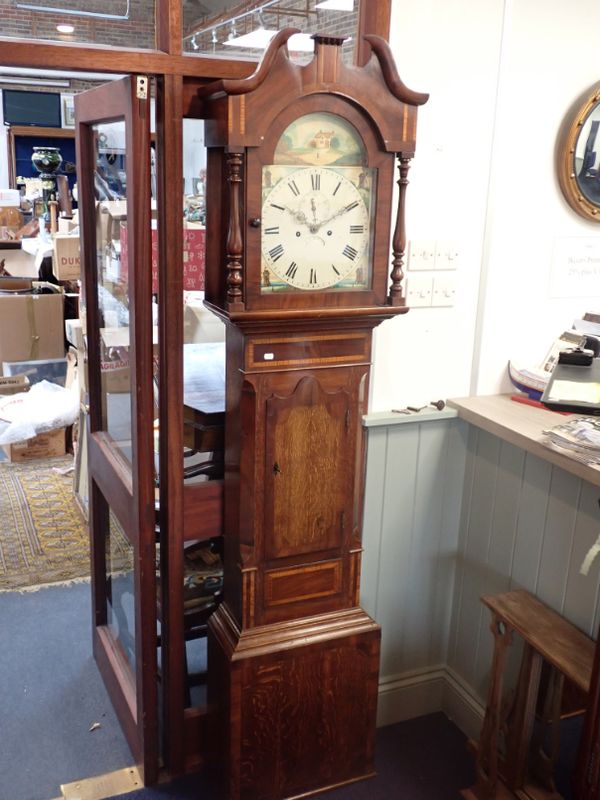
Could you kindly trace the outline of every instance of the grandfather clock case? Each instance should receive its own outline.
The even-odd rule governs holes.
[[[341,39],[315,36],[315,58],[304,67],[290,61],[286,42],[295,29],[287,29],[276,36],[254,74],[246,79],[217,81],[197,90],[208,150],[208,188],[206,304],[226,322],[225,598],[209,622],[209,698],[214,700],[230,798],[265,800],[305,796],[372,775],[378,683],[380,628],[359,606],[362,513],[365,451],[360,417],[366,412],[373,327],[406,310],[401,287],[405,243],[404,201],[409,163],[415,148],[417,108],[428,96],[410,91],[399,79],[387,44],[377,36],[367,37],[373,53],[365,67],[346,66],[341,59]],[[390,217],[397,160],[400,201],[393,230]]]

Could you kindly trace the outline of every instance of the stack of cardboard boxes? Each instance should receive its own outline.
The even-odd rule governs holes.
[[[64,362],[64,373],[66,377],[66,368],[63,319],[64,296],[62,292],[39,293],[33,292],[36,282],[30,279],[0,278],[0,397],[27,390],[30,382],[39,378],[46,369],[54,370],[57,361]],[[63,454],[65,450],[65,429],[45,433],[21,443],[4,445],[3,449],[6,457],[12,461],[21,461]]]

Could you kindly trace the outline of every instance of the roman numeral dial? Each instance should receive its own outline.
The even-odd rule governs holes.
[[[261,240],[261,258],[262,292],[299,290],[312,291],[330,289],[342,290],[365,289],[370,285],[370,270],[374,171],[361,167],[291,167],[272,165],[263,168],[263,194]]]

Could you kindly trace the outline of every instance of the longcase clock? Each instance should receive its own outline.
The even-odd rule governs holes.
[[[219,710],[221,751],[226,759],[229,797],[262,800],[302,796],[372,775],[379,658],[380,628],[359,606],[364,450],[361,417],[366,411],[372,331],[379,322],[406,311],[401,286],[405,243],[404,202],[408,168],[415,147],[417,107],[428,98],[405,87],[398,76],[386,42],[378,37],[367,37],[373,54],[365,68],[345,66],[341,57],[341,39],[316,35],[314,59],[306,66],[295,65],[288,56],[286,43],[294,28],[277,34],[255,73],[247,79],[218,81],[200,90],[208,151],[206,302],[227,324],[227,385],[225,505],[225,600],[211,619],[209,641],[209,691]],[[391,210],[396,158],[399,166],[400,203],[392,232]]]

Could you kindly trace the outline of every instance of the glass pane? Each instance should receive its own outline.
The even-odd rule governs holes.
[[[205,203],[211,200],[205,196],[206,150],[204,143],[204,121],[185,118],[183,129],[184,181],[185,192],[184,205],[184,254],[183,275],[184,297],[184,432],[186,481],[193,482],[222,477],[222,418],[224,414],[224,350],[225,324],[204,305],[205,273]]]
[[[134,549],[128,540],[123,529],[113,513],[110,513],[108,528],[105,541],[106,561],[107,623],[135,673],[135,594]]]
[[[317,0],[315,4],[300,0],[272,0],[264,3],[258,8],[256,2],[243,2],[233,6],[228,0],[223,1],[203,4],[206,11],[202,16],[198,12],[198,7],[192,3],[184,3],[184,50],[193,53],[233,59],[245,59],[258,60],[273,36],[277,31],[287,27],[297,27],[302,33],[290,38],[289,48],[292,59],[299,63],[307,63],[312,57],[313,43],[309,36],[316,32],[349,38],[343,47],[344,59],[347,63],[352,62],[357,37],[359,0]]]
[[[96,236],[98,281],[99,337],[101,363],[102,429],[108,432],[122,456],[130,463],[132,458],[131,381],[129,358],[130,338],[129,270],[127,245],[125,123],[121,121],[95,126],[96,166],[94,180],[97,200],[96,213]]]
[[[205,204],[212,200],[204,193],[207,161],[204,139],[204,121],[185,118],[183,129],[184,181],[184,261],[183,266],[184,338],[183,353],[184,375],[184,479],[186,487],[193,484],[222,478],[224,469],[224,445],[225,327],[223,322],[204,306],[205,274]],[[207,664],[206,623],[221,599],[223,569],[220,542],[216,539],[184,543],[182,556],[184,564],[183,608],[186,656],[181,668],[188,671],[183,676],[188,688],[186,706],[206,707],[206,676]],[[189,496],[184,490],[184,505]]]
[[[91,43],[107,46],[151,49],[155,48],[155,0],[57,0],[0,0],[3,21],[2,36],[14,38],[37,40],[50,40],[71,43]]]

